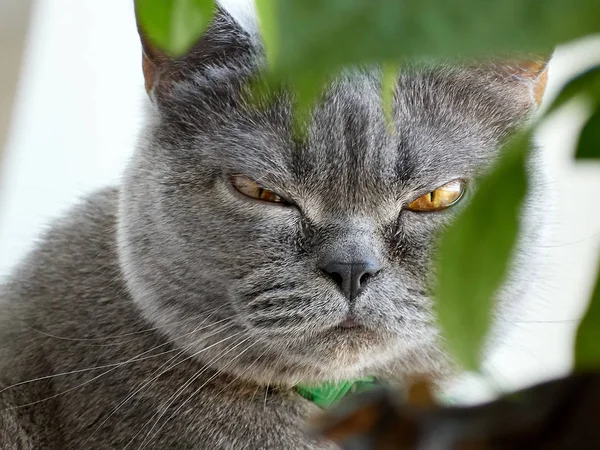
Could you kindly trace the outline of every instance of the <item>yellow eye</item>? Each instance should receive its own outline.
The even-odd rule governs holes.
[[[442,186],[427,194],[422,196],[411,202],[408,206],[409,210],[417,212],[432,212],[441,210],[449,207],[457,203],[463,196],[465,189],[464,182],[460,180],[454,180]]]
[[[231,182],[235,189],[244,195],[253,199],[276,203],[287,203],[283,198],[271,191],[264,188],[249,178],[242,175],[233,175],[231,178]]]

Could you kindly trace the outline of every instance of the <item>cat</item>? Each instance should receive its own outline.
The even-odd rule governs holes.
[[[293,390],[294,385],[372,376],[399,381],[409,376],[428,374],[442,379],[453,371],[453,363],[440,347],[429,290],[435,235],[467,202],[475,179],[497,158],[502,143],[532,116],[545,85],[545,63],[409,64],[398,75],[394,102],[393,133],[388,131],[381,101],[381,72],[376,67],[348,69],[326,88],[314,112],[303,140],[293,134],[292,95],[281,90],[267,106],[258,108],[244,87],[265,66],[263,53],[256,29],[219,7],[211,26],[187,56],[174,61],[150,45],[142,33],[146,87],[152,101],[139,144],[120,185],[94,193],[51,226],[35,250],[23,260],[0,290],[0,449],[325,449],[334,447],[305,433],[305,420],[320,409]],[[518,274],[507,290],[510,302],[521,301]],[[521,254],[527,254],[531,239],[521,239]]]

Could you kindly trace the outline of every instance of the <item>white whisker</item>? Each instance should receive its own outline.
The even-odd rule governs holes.
[[[171,396],[166,405],[160,414],[158,412],[153,415],[150,420],[152,420],[158,413],[159,416],[154,423],[146,435],[146,436],[142,442],[140,449],[143,449],[147,440],[151,436],[152,432],[160,420],[168,410],[171,405],[178,399],[185,390],[189,386],[204,373],[209,369],[211,364],[221,359],[226,355],[250,339],[250,337],[247,337],[210,361],[205,364],[203,368],[191,377]],[[132,442],[139,433],[139,431],[130,442],[125,446],[123,450]],[[148,425],[148,422],[142,429]]]
[[[261,353],[255,360],[253,363],[246,367],[244,371],[246,372],[256,364],[260,359],[263,356],[270,350],[268,349],[267,349]],[[241,376],[242,375],[238,375],[222,389],[217,392],[217,394],[219,394],[223,392],[230,386],[239,380],[240,380]],[[247,380],[244,384],[244,388],[247,386],[248,382]],[[253,395],[252,400],[254,397]]]
[[[191,348],[200,342],[218,333],[219,333],[234,325],[231,323],[219,328],[218,330],[214,330],[213,332],[198,339],[189,344],[177,354],[164,363],[140,384],[138,388],[137,388],[116,406],[104,420],[100,423],[86,440],[84,444],[88,442],[99,429],[122,407],[138,393],[151,383],[178,365],[190,359],[189,357],[171,366],[166,369],[161,371],[164,367],[180,356],[184,354]],[[160,371],[159,375],[154,375]]]
[[[154,434],[153,437],[157,436],[164,427],[172,418],[176,416],[179,411],[193,398],[207,385],[221,374],[223,373],[225,369],[238,359],[246,352],[259,342],[254,342],[242,351],[231,360],[228,364],[218,371],[206,381],[185,400],[161,426]],[[142,450],[151,442],[147,441],[146,444],[142,443],[142,447],[139,449]],[[236,346],[236,347],[247,341],[250,338],[248,338]],[[147,437],[149,437],[152,429],[148,433]],[[160,420],[160,416],[156,423]]]
[[[140,354],[135,357],[125,361],[81,369],[76,369],[71,371],[40,377],[19,382],[6,387],[0,390],[0,393],[16,387],[34,382],[65,376],[108,368],[118,368],[126,364],[137,362],[161,356],[178,350],[177,348],[169,350],[153,355],[142,357],[141,356],[152,351],[164,346],[171,344],[171,342],[166,342],[160,345]],[[178,339],[187,336],[230,319],[225,319],[187,333],[178,337]],[[23,405],[18,407],[29,406],[27,405]],[[50,397],[47,399],[54,398],[55,397]]]
[[[59,336],[31,327],[27,327],[32,331],[51,338],[59,340],[78,342],[97,342],[145,334],[162,329],[168,326],[180,324],[189,321],[195,320],[199,317],[203,316],[206,312],[205,312],[177,321],[167,323],[163,325],[145,329],[138,331],[103,337],[91,338],[76,338],[65,336]],[[118,343],[104,344],[107,345],[120,345],[128,342],[132,342],[132,340],[122,341]],[[215,309],[211,314],[213,314],[218,309],[223,306]]]
[[[221,341],[214,343],[198,352],[191,355],[187,358],[177,363],[173,366],[167,370],[171,370],[173,367],[193,358],[204,351],[209,349],[227,340],[237,336],[244,332],[239,332],[235,334],[221,340]],[[149,420],[132,438],[126,445],[123,450],[127,448],[143,430],[158,413],[157,411]],[[210,364],[219,358],[217,357],[207,363],[201,371],[197,374],[198,376],[204,372],[208,368],[208,364]],[[181,390],[185,389],[186,385],[184,384],[171,398],[177,394]],[[245,340],[241,341],[245,343]],[[188,382],[191,380],[193,382],[192,378]],[[166,408],[168,408],[169,404]]]

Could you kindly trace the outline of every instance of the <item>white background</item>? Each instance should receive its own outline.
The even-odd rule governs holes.
[[[130,0],[38,0],[34,8],[26,55],[0,181],[0,277],[4,276],[32,245],[35,238],[52,217],[62,213],[80,197],[99,187],[116,182],[133,148],[142,117],[141,110],[146,100],[142,80],[140,50]],[[577,104],[562,112],[547,124],[540,137],[552,175],[557,197],[557,208],[552,212],[552,234],[544,245],[549,261],[547,275],[537,281],[535,290],[527,301],[518,327],[490,360],[488,367],[495,382],[504,387],[513,387],[556,375],[569,369],[573,331],[590,290],[600,243],[600,166],[592,164],[574,166],[570,160],[576,133],[587,113],[586,104]],[[559,50],[550,67],[549,99],[567,77],[595,61],[600,61],[600,39]]]

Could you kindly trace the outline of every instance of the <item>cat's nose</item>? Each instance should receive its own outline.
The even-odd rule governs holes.
[[[376,260],[372,259],[357,260],[351,261],[343,261],[330,259],[322,262],[320,267],[325,273],[337,283],[347,299],[350,301],[354,300],[360,293],[369,278],[377,274],[382,269]]]

